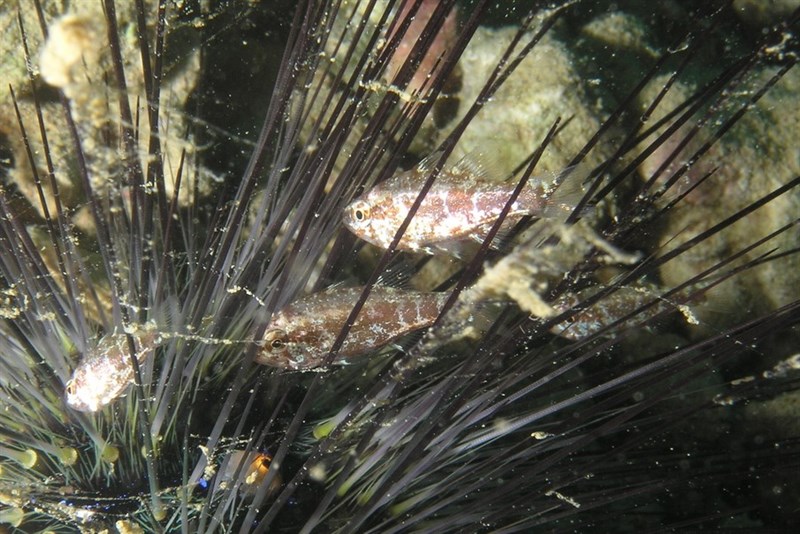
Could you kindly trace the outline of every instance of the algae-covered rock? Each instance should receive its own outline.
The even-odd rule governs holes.
[[[459,143],[459,149],[463,154],[489,152],[498,163],[499,174],[508,174],[524,161],[538,147],[557,118],[571,119],[545,152],[537,169],[556,171],[562,170],[597,130],[600,122],[592,105],[588,104],[583,89],[584,82],[573,66],[574,62],[566,46],[547,34],[534,48],[470,124]],[[459,94],[461,105],[456,120],[461,119],[476,99],[489,75],[517,32],[516,27],[496,28],[480,27],[461,59],[461,67],[464,73],[463,87]],[[601,156],[596,154],[597,160],[588,163],[598,163]]]
[[[790,71],[696,164],[673,194],[685,190],[709,171],[716,169],[713,175],[685,198],[681,206],[671,211],[663,230],[661,243],[667,250],[707,230],[761,198],[776,190],[800,174],[800,152],[795,141],[800,135],[800,116],[787,110],[797,110],[800,75],[796,69]],[[704,302],[698,303],[696,310],[702,323],[717,327],[785,305],[800,296],[800,261],[796,255],[790,255],[744,272],[707,294]],[[664,284],[675,285],[685,281],[781,227],[793,222],[800,206],[800,195],[795,188],[784,194],[667,263],[660,269]],[[797,229],[793,228],[746,254],[737,264],[752,260],[772,249],[779,253],[797,247]],[[676,161],[680,165],[699,145],[699,140],[689,145]],[[762,82],[775,73],[775,69],[768,69],[756,75]]]
[[[60,200],[74,224],[86,232],[93,233],[92,221],[83,213],[86,209],[79,168],[79,158],[57,91],[63,94],[76,127],[92,188],[102,198],[123,202],[128,192],[115,185],[127,170],[121,131],[127,127],[136,132],[138,161],[146,169],[149,164],[148,145],[150,136],[145,79],[133,3],[119,3],[116,14],[125,79],[125,99],[131,110],[133,124],[123,124],[120,112],[120,93],[107,36],[106,19],[99,2],[78,2],[65,14],[59,2],[44,2],[43,8],[49,37],[45,39],[32,3],[23,2],[19,7],[29,51],[29,63],[36,92],[34,96],[22,51],[22,34],[17,21],[17,8],[11,4],[0,7],[0,28],[7,37],[0,46],[0,75],[14,90],[23,123],[31,145],[35,167],[42,182],[43,204],[21,136],[10,93],[6,90],[0,96],[0,142],[11,156],[6,182],[24,197],[38,217],[56,213],[54,194],[47,176],[44,145],[39,129],[34,102],[38,98],[44,120],[48,124],[47,139]],[[183,108],[196,82],[200,59],[199,50],[191,50],[186,45],[196,38],[196,30],[174,10],[167,10],[168,22],[177,28],[165,47],[159,113],[159,137],[167,196],[173,195],[181,154],[185,153],[187,168],[194,163],[199,149],[186,136],[188,123]],[[202,172],[185,173],[179,199],[184,206],[197,196],[207,194],[210,189],[209,175]],[[146,30],[155,33],[152,24]]]

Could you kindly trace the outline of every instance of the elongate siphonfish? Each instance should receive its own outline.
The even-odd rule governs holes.
[[[362,287],[336,288],[309,295],[293,302],[274,314],[263,337],[256,361],[261,364],[292,370],[307,370],[322,365],[362,291]],[[333,363],[348,363],[359,356],[376,350],[405,335],[429,326],[434,322],[448,297],[447,293],[420,292],[403,290],[380,286],[374,286]]]
[[[660,291],[655,286],[637,285],[628,287],[621,287],[615,292],[605,297],[587,308],[578,310],[567,320],[552,327],[551,332],[570,340],[579,340],[595,334],[607,327],[651,303],[653,304],[623,322],[618,326],[623,329],[635,327],[657,316],[677,309],[690,324],[697,324],[696,319],[687,305],[673,302],[659,297]],[[560,313],[579,306],[582,301],[599,291],[600,286],[573,293],[564,294],[553,303],[555,310]],[[613,336],[614,331],[608,333]]]
[[[514,182],[492,182],[487,169],[470,158],[466,157],[440,172],[399,242],[398,249],[431,254],[437,251],[452,253],[459,241],[471,240],[482,241],[490,228],[500,214],[516,186]],[[413,204],[439,157],[439,153],[434,153],[411,170],[400,173],[377,185],[345,208],[344,223],[347,228],[361,238],[382,248],[387,248],[410,211]],[[559,219],[567,218],[583,194],[579,178],[583,174],[574,167],[556,175],[552,174],[531,178],[513,204],[504,223],[512,224],[525,216]]]
[[[65,386],[66,400],[69,406],[78,411],[95,412],[122,395],[134,380],[134,371],[130,357],[130,350],[126,333],[112,333],[101,338],[94,347],[89,349]],[[161,336],[143,328],[137,328],[130,334],[134,341],[137,361],[141,365],[152,355],[155,349],[161,342]]]

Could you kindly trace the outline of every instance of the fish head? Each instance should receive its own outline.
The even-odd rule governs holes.
[[[130,361],[126,334],[112,334],[101,338],[96,345],[90,348],[65,385],[65,398],[68,405],[77,411],[96,412],[122,395],[134,379],[134,371]],[[140,363],[153,353],[153,345],[142,346],[141,339],[135,337],[136,355]],[[151,335],[146,342],[153,343],[161,339]]]
[[[403,212],[392,197],[385,195],[369,195],[354,201],[345,208],[343,219],[344,225],[353,233],[360,238],[382,248],[387,248],[394,237],[407,212]]]
[[[96,412],[111,400],[106,400],[106,392],[96,379],[97,377],[92,376],[91,370],[84,366],[79,366],[65,385],[65,398],[68,405],[74,410],[84,412]]]
[[[308,365],[304,365],[306,358],[306,348],[304,344],[293,342],[290,338],[285,329],[277,327],[271,327],[266,330],[259,348],[255,361],[260,364],[275,367],[294,370],[305,369]]]

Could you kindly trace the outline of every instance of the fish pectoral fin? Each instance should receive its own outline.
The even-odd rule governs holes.
[[[460,260],[462,260],[471,255],[470,253],[474,251],[474,244],[469,241],[461,240],[454,240],[452,241],[444,241],[437,243],[432,246],[431,254],[437,253],[442,253]]]
[[[416,273],[417,266],[416,261],[412,261],[407,258],[402,258],[401,260],[390,265],[376,280],[375,285],[399,289],[412,289],[411,280]]]
[[[387,348],[389,347],[404,354],[407,354],[410,348],[417,344],[422,338],[426,329],[416,331],[406,334],[401,337],[390,344]]]
[[[509,247],[513,237],[513,229],[514,225],[519,219],[518,217],[513,220],[508,219],[502,224],[499,230],[490,243],[489,247],[494,250],[501,250]],[[469,238],[474,241],[481,244],[485,241],[492,226],[491,223],[478,228],[476,232],[470,234]]]
[[[463,260],[472,256],[476,253],[487,237],[490,226],[480,228],[471,234],[466,235],[463,239],[455,240],[443,241],[433,244],[431,254],[436,253],[443,253],[459,260]],[[511,229],[505,230],[502,227],[501,230],[494,238],[488,247],[493,250],[500,250],[507,247],[511,240],[510,233]]]

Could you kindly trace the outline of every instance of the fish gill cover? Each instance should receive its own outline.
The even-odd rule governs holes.
[[[320,532],[593,531],[700,528],[776,529],[798,522],[798,370],[800,176],[796,8],[764,2],[575,2],[335,1],[116,1],[74,3],[22,0],[0,6],[3,93],[0,97],[0,526],[11,532]],[[265,354],[288,346],[314,349],[314,370],[274,367]],[[383,238],[367,244],[343,222],[377,216]],[[430,245],[403,251],[404,233],[442,227]],[[386,189],[392,218],[359,201]],[[404,202],[391,203],[394,186],[414,175]],[[418,211],[430,224],[413,226]],[[525,208],[533,201],[557,210]]]

